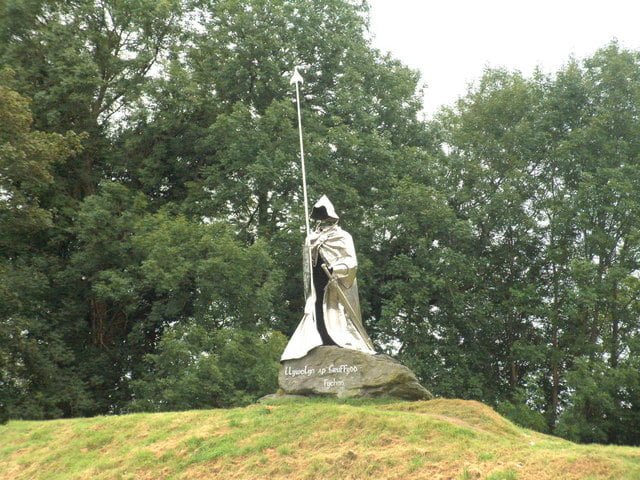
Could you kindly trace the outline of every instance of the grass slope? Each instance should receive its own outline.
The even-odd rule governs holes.
[[[355,402],[341,403],[329,400],[283,401],[228,410],[193,411],[176,413],[144,414],[35,422],[14,421],[0,427],[0,479],[289,479],[486,479],[490,480],[531,479],[640,479],[640,448],[579,445],[516,427],[489,408],[477,402],[439,399],[425,402]]]

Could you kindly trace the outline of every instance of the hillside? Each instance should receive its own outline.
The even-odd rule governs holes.
[[[359,402],[339,403],[325,400],[277,402],[234,409],[152,414],[134,414],[121,416],[35,422],[13,421],[0,427],[0,479],[264,479],[354,479],[361,478],[390,479],[606,479],[640,479],[640,449],[627,447],[583,446],[516,427],[489,408],[477,402],[439,399],[430,401],[410,403]]]

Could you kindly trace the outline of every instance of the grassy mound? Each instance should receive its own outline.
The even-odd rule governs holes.
[[[193,411],[176,413],[145,414],[36,422],[14,421],[0,427],[0,479],[293,479],[492,479],[640,479],[640,448],[579,445],[516,427],[489,408],[477,402],[439,399],[425,402],[357,402],[339,403],[327,400],[283,401],[228,410]]]

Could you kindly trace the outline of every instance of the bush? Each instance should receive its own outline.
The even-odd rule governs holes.
[[[524,402],[524,398],[514,400],[514,402],[506,401],[499,403],[496,410],[502,415],[519,426],[545,433],[549,433],[549,428],[545,416],[541,413],[534,410],[525,403]]]
[[[280,356],[285,346],[286,338],[278,332],[263,332],[225,329],[211,330],[201,325],[193,323],[186,325],[178,325],[165,332],[156,354],[146,355],[144,378],[132,380],[133,398],[128,407],[129,411],[161,411],[227,407],[245,405],[277,389],[277,378]]]

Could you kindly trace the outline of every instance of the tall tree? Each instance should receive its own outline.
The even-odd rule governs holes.
[[[482,384],[498,386],[484,391],[486,401],[506,402],[505,410],[537,424],[529,409],[545,414],[549,427],[577,440],[617,442],[629,441],[628,430],[621,426],[621,418],[629,420],[636,410],[634,393],[637,380],[629,366],[634,364],[630,355],[637,333],[638,209],[636,190],[638,185],[637,118],[639,65],[637,53],[621,50],[614,42],[581,64],[573,60],[555,76],[536,75],[527,81],[517,74],[490,71],[456,108],[442,114],[439,123],[448,152],[444,163],[453,166],[446,176],[451,204],[457,214],[470,221],[477,240],[474,258],[483,259],[477,272],[486,284],[479,291],[481,301],[470,312],[481,313],[492,321],[479,324],[480,343],[491,360],[480,374],[488,378]]]
[[[75,358],[73,352],[64,341],[66,326],[57,323],[50,310],[53,293],[49,275],[57,260],[41,250],[52,223],[52,212],[43,207],[43,199],[52,188],[54,166],[79,153],[79,138],[72,134],[63,135],[33,130],[28,100],[10,87],[12,75],[6,70],[1,72],[0,91],[0,350],[0,412],[12,417],[50,418],[81,413],[88,402],[82,383],[75,374]]]
[[[220,1],[203,7],[202,30],[185,56],[173,60],[168,81],[158,83],[152,115],[142,116],[125,142],[129,153],[125,156],[139,163],[125,166],[135,185],[139,185],[160,203],[175,202],[193,218],[215,218],[231,222],[245,241],[266,240],[278,267],[284,272],[286,301],[276,307],[277,325],[290,334],[298,321],[302,303],[299,260],[304,210],[301,201],[294,100],[289,82],[293,65],[302,65],[305,81],[302,92],[303,123],[311,199],[325,192],[343,213],[343,220],[356,239],[364,266],[373,240],[370,218],[381,201],[379,195],[389,195],[389,179],[404,175],[405,168],[427,141],[418,134],[425,126],[416,118],[420,107],[416,73],[371,48],[366,38],[366,7],[359,2],[332,1],[321,4],[314,2]],[[372,300],[379,296],[372,282],[370,291],[364,283],[363,293]],[[195,95],[205,100],[197,105],[186,105],[184,100]],[[375,302],[364,300],[365,307]],[[369,312],[377,319],[379,312]]]
[[[426,142],[420,135],[418,74],[371,48],[366,37],[366,4],[344,0],[285,2],[245,1],[197,2],[49,2],[14,0],[2,7],[0,58],[16,70],[16,89],[32,97],[36,125],[45,130],[85,132],[82,154],[57,165],[52,171],[54,182],[41,203],[52,215],[52,223],[38,248],[52,257],[47,277],[53,288],[48,306],[57,322],[66,326],[64,342],[74,353],[78,365],[75,372],[93,399],[89,413],[119,410],[131,393],[127,387],[141,375],[153,378],[153,369],[162,363],[141,361],[161,346],[165,329],[172,331],[176,323],[245,329],[276,327],[289,334],[299,319],[302,301],[299,261],[302,222],[294,106],[288,80],[293,66],[303,64],[305,79],[303,110],[312,197],[325,192],[337,202],[346,225],[358,241],[362,268],[372,264],[367,255],[374,241],[373,217],[380,214],[380,193],[388,197],[387,181],[401,176]],[[365,313],[372,324],[381,316],[376,283],[363,284]],[[213,278],[225,278],[232,287],[230,272],[248,277],[247,264],[256,261],[245,289],[216,289]],[[198,255],[219,256],[229,255],[229,262],[199,262]],[[274,288],[281,288],[283,301],[272,302]],[[167,268],[154,254],[176,268]]]

